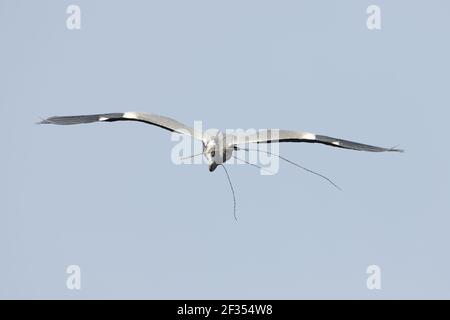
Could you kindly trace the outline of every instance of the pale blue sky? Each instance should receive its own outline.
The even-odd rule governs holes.
[[[448,1],[208,1],[34,1],[0,0],[0,145],[2,149],[0,160],[0,298],[450,298],[449,228],[450,224],[448,127],[450,59]],[[229,166],[237,194],[239,222],[234,222],[229,187],[222,169],[210,174],[206,166],[176,166],[169,160],[173,144],[167,131],[137,123],[96,124],[66,127],[34,125],[41,116],[131,111],[137,110],[166,115],[192,125],[194,120],[203,120],[206,127],[299,129],[389,147],[398,144],[408,152],[401,154],[371,154],[306,144],[284,144],[279,147],[283,155],[330,176],[345,189],[341,193],[321,180],[283,162],[276,176],[261,176],[256,169],[246,166]],[[82,269],[82,291],[71,291],[66,288],[66,266],[77,263]],[[382,267],[382,290],[372,292],[366,288],[366,268],[373,263]],[[66,8],[71,3],[82,7],[82,30],[66,30]],[[382,30],[370,32],[366,27],[366,9],[371,3],[381,6]]]

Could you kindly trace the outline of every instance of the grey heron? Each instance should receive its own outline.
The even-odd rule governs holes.
[[[234,214],[236,210],[236,202],[233,187],[227,171],[223,164],[233,156],[233,152],[237,150],[242,150],[249,151],[250,149],[240,146],[252,143],[269,143],[294,142],[317,143],[339,148],[361,151],[376,152],[402,152],[403,150],[396,148],[385,148],[332,137],[306,132],[291,130],[283,130],[273,129],[259,130],[251,134],[226,134],[218,132],[216,135],[207,135],[168,117],[148,113],[136,112],[125,112],[123,113],[111,113],[84,115],[66,116],[52,116],[37,123],[42,124],[71,125],[98,122],[133,121],[142,122],[162,128],[172,132],[189,135],[192,137],[201,141],[203,145],[203,154],[207,160],[210,173],[213,172],[220,164],[224,168],[233,194],[234,204]],[[324,176],[301,166],[283,157],[275,155],[286,161],[321,177],[327,180],[337,188],[337,185]]]

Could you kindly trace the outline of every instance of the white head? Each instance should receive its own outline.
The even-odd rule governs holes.
[[[208,162],[209,170],[211,173],[216,169],[218,165],[222,164],[231,158],[234,147],[232,146],[227,146],[225,142],[224,134],[218,134],[213,138],[209,139],[204,146],[203,152]]]

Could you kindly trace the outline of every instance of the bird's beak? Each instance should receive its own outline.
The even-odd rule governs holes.
[[[209,164],[209,171],[212,172],[217,168],[218,164],[214,162],[213,162]]]

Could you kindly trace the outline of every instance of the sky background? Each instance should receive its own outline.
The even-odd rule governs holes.
[[[450,180],[448,143],[450,51],[449,1],[284,1],[174,1],[36,1],[0,0],[0,230],[0,298],[151,298],[363,298],[450,298],[450,205],[449,194]],[[205,128],[267,128],[298,129],[388,147],[399,144],[407,153],[365,153],[309,144],[282,144],[279,151],[285,156],[332,178],[343,188],[343,192],[285,162],[276,176],[262,176],[254,167],[233,165],[228,167],[236,191],[238,222],[233,219],[231,194],[223,169],[210,173],[205,165],[174,165],[170,159],[173,143],[165,130],[138,123],[119,123],[61,127],[34,125],[42,116],[128,111],[143,111],[169,116],[190,125],[202,119]],[[373,3],[381,6],[382,30],[371,31],[366,28],[366,8]],[[81,30],[66,29],[66,7],[72,3],[81,7]],[[68,290],[66,284],[68,265],[81,266],[81,290]],[[366,268],[375,264],[381,268],[381,290],[368,290]]]

